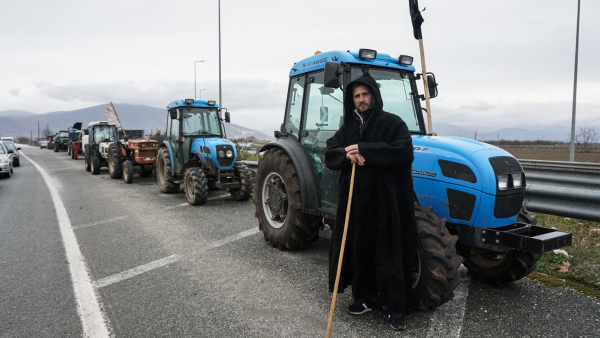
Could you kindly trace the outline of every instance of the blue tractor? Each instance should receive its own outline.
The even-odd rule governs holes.
[[[189,205],[203,205],[207,200],[208,190],[228,189],[233,199],[239,201],[244,201],[250,199],[253,182],[250,170],[243,164],[236,161],[237,153],[234,144],[224,138],[224,126],[222,121],[230,122],[230,113],[225,111],[225,118],[221,118],[221,111],[215,101],[208,101],[188,99],[171,102],[167,107],[168,111],[167,125],[164,142],[159,147],[157,157],[157,178],[161,193],[174,193],[179,191],[182,182]]]
[[[418,94],[417,81],[424,75],[415,73],[411,57],[403,55],[397,58],[371,50],[360,50],[359,52],[337,51],[316,54],[294,64],[289,73],[290,80],[285,115],[280,131],[275,132],[276,140],[263,146],[264,156],[259,163],[255,179],[255,215],[265,239],[277,248],[292,250],[304,248],[317,240],[323,224],[334,227],[337,198],[338,173],[325,167],[324,154],[326,140],[333,136],[343,122],[343,98],[345,85],[367,72],[379,83],[385,111],[396,114],[404,120],[412,134],[415,159],[412,166],[418,240],[418,259],[414,273],[414,294],[412,307],[416,309],[435,308],[453,297],[453,292],[460,281],[459,267],[463,262],[471,274],[485,281],[499,284],[519,280],[535,269],[537,261],[544,252],[569,245],[573,236],[569,233],[536,226],[537,219],[521,207],[527,183],[521,164],[506,151],[491,145],[464,138],[437,136],[426,130],[421,105],[424,96]],[[434,74],[428,74],[429,93],[432,98],[438,95]]]

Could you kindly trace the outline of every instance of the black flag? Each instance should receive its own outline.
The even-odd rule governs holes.
[[[413,29],[414,36],[416,40],[422,39],[421,31],[421,27],[422,23],[424,20],[419,10],[418,1],[416,0],[409,0],[410,12]]]

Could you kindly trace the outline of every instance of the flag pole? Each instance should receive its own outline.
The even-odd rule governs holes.
[[[112,102],[110,103],[117,118],[122,129],[123,135],[126,136],[125,130],[120,120],[113,103]]]
[[[428,125],[428,130],[430,134],[433,134],[432,121],[431,114],[430,101],[427,77],[426,65],[425,60],[423,42],[422,36],[421,34],[419,41],[420,52],[422,69],[422,75],[424,87],[424,92],[426,100],[426,105]]]

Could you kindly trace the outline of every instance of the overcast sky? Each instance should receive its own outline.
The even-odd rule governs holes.
[[[194,97],[194,60],[206,60],[197,64],[197,89],[203,89],[201,98],[218,100],[218,39],[217,0],[205,1],[170,0],[162,1],[0,0],[0,110],[18,109],[38,113],[77,109],[110,102],[164,107],[172,100]],[[492,129],[504,127],[521,127],[529,129],[558,124],[569,126],[571,117],[577,5],[577,0],[421,1],[419,6],[425,9],[423,31],[427,70],[436,73],[440,95],[432,101],[433,122],[447,122],[467,128]],[[420,70],[418,41],[413,38],[407,1],[260,1],[223,0],[221,4],[223,103],[232,113],[232,122],[270,134],[282,123],[290,67],[298,61],[320,51],[369,48],[394,56],[406,54],[415,56],[415,66]],[[600,124],[600,0],[582,0],[577,109],[578,126]]]

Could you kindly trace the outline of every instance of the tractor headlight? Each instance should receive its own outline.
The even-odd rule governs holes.
[[[217,154],[218,154],[218,158],[224,158],[225,156],[225,152],[223,150],[219,150]]]
[[[523,187],[523,173],[519,172],[515,173],[512,173],[513,186],[516,188],[520,188]]]
[[[498,182],[498,186],[499,190],[507,190],[509,187],[509,179],[510,175],[508,174],[502,174],[497,176]]]
[[[233,155],[233,151],[231,150],[227,150],[226,152],[226,156],[229,158],[231,158]]]

